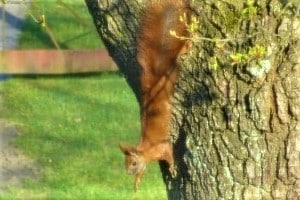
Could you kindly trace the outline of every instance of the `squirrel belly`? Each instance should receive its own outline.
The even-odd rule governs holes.
[[[188,15],[190,11],[188,3],[183,0],[150,0],[147,4],[141,20],[137,41],[137,59],[141,68],[140,78],[141,90],[141,129],[142,131],[139,143],[134,147],[128,147],[120,146],[121,151],[125,154],[125,165],[128,173],[136,175],[134,187],[136,190],[147,164],[152,161],[166,161],[171,169],[173,168],[174,162],[172,146],[170,142],[171,101],[173,94],[174,88],[178,75],[178,68],[177,59],[186,47],[187,41],[183,40],[171,35],[169,31],[175,31],[178,36],[188,37],[188,33],[186,23],[180,20],[180,16]]]

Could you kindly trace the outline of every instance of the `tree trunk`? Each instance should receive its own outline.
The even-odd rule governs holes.
[[[176,156],[177,176],[173,179],[167,175],[166,170],[162,165],[162,171],[169,199],[300,199],[300,40],[299,1],[280,1],[276,0],[246,1],[203,1],[197,0],[191,5],[199,22],[192,22],[200,28],[191,33],[192,46],[188,55],[181,59],[181,69],[173,100],[172,136]],[[108,50],[126,77],[135,94],[139,97],[139,69],[136,59],[136,37],[139,15],[143,7],[134,0],[109,0],[105,1],[85,0],[98,31]]]
[[[85,0],[94,21],[96,28],[110,55],[113,59],[119,68],[122,73],[124,74],[127,81],[130,86],[135,94],[138,100],[140,101],[139,73],[139,69],[136,58],[136,36],[137,32],[140,6],[136,1],[116,0],[109,0],[105,1],[99,0]]]

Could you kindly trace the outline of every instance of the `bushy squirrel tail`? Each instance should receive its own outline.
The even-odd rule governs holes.
[[[188,2],[183,0],[150,0],[147,4],[142,16],[137,42],[137,47],[138,51],[137,56],[139,63],[142,68],[141,80],[142,86],[142,91],[145,92],[150,88],[164,75],[177,68],[176,61],[177,58],[183,50],[186,44],[186,41],[172,35],[170,33],[172,30],[178,36],[183,37],[187,37],[189,33],[186,26],[187,22],[183,20],[188,19],[188,15],[190,11]]]

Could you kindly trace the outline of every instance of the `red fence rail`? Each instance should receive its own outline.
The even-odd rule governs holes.
[[[0,51],[0,73],[17,74],[52,74],[75,73],[97,72],[104,71],[115,71],[118,69],[111,58],[105,50],[10,50],[6,51]]]

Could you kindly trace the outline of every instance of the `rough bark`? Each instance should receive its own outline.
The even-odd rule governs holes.
[[[173,102],[172,137],[174,142],[177,168],[178,172],[175,178],[168,177],[162,165],[162,170],[168,193],[169,199],[300,199],[300,40],[299,1],[290,1],[262,0],[247,4],[241,1],[195,1],[192,5],[199,21],[199,30],[194,32],[192,37],[193,45],[189,53],[181,60],[182,64]],[[139,14],[142,8],[140,1],[118,0],[99,1],[85,0],[94,19],[96,26],[110,53],[126,76],[130,85],[138,96],[139,92],[138,68],[135,56],[136,51],[135,40]],[[244,55],[242,59],[236,59],[237,55]],[[265,49],[264,53],[259,52],[259,47]]]

